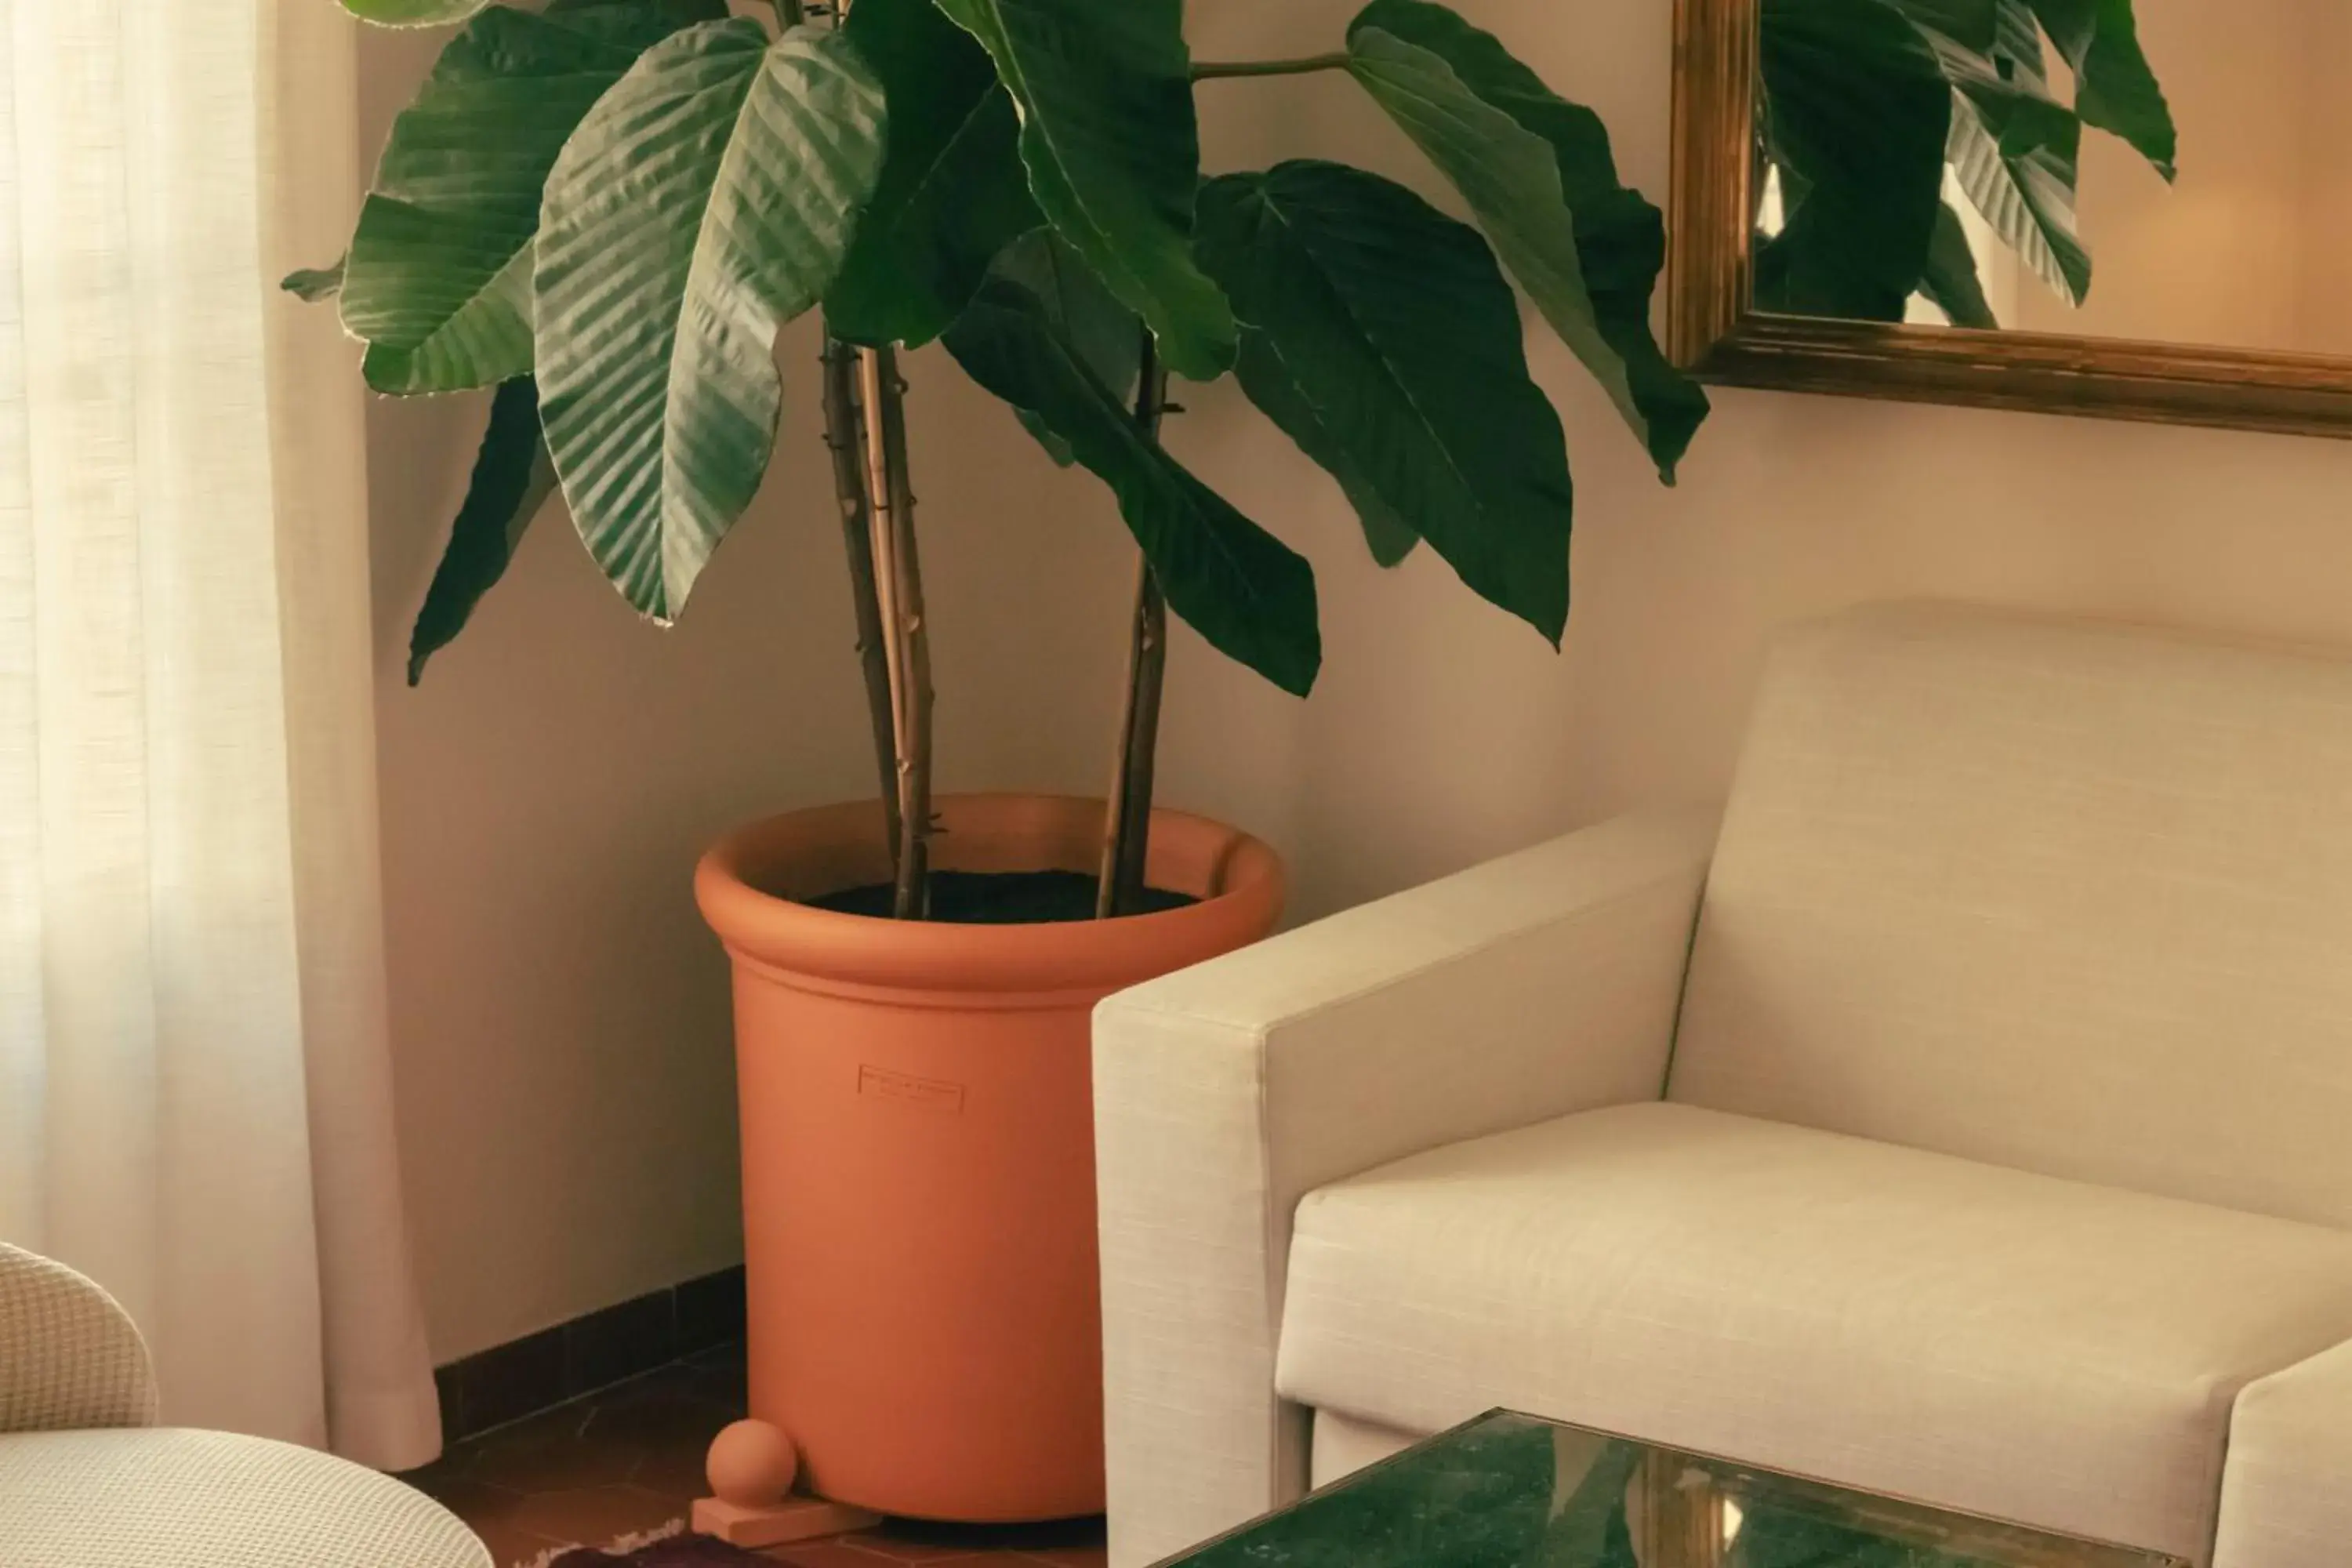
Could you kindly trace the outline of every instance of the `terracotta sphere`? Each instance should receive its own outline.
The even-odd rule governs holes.
[[[792,1439],[782,1430],[770,1423],[754,1419],[737,1421],[722,1430],[709,1447],[705,1472],[715,1497],[741,1508],[768,1508],[778,1504],[790,1490],[797,1472],[797,1458]]]

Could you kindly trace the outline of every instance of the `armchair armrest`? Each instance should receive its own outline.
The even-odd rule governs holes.
[[[1654,1100],[1662,1093],[1696,905],[1716,836],[1713,814],[1671,813],[1625,817],[1316,923],[1107,999],[1095,1013],[1094,1075],[1101,1237],[1111,1568],[1139,1568],[1299,1495],[1306,1480],[1306,1423],[1273,1390],[1292,1214],[1308,1190],[1421,1150],[1602,1105]]]
[[[69,1268],[0,1243],[0,1433],[148,1426],[154,1420],[157,1396],[146,1345],[128,1316],[103,1289]]]

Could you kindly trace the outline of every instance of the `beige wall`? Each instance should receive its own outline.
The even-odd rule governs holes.
[[[1293,856],[1307,914],[1388,890],[1645,800],[1712,796],[1725,782],[1762,645],[1775,626],[1856,600],[1923,593],[2352,642],[2352,445],[1760,394],[1725,393],[1676,491],[1658,488],[1627,435],[1559,350],[1540,345],[1536,363],[1567,421],[1579,491],[1574,609],[1565,657],[1470,597],[1427,552],[1393,574],[1370,564],[1335,489],[1224,389],[1191,389],[1174,442],[1213,484],[1315,558],[1322,586],[1328,673],[1311,702],[1293,703],[1183,637],[1172,668],[1162,798],[1248,825]],[[451,1357],[729,1260],[734,1251],[723,965],[693,919],[685,883],[696,847],[734,819],[867,785],[835,532],[817,462],[805,374],[795,374],[786,468],[713,571],[677,632],[636,626],[551,511],[477,626],[413,694],[397,688],[397,652],[479,414],[381,405],[373,421],[385,803],[403,1132],[436,1352]],[[1095,787],[1106,752],[1127,558],[1100,493],[1044,464],[1007,419],[929,354],[918,359],[918,462],[940,658],[943,770],[950,784]],[[1604,111],[1633,180],[1664,195],[1669,47],[1667,0],[1464,0],[1559,85]],[[1316,153],[1412,169],[1399,141],[1335,79],[1206,89],[1208,157],[1219,168]],[[1206,58],[1328,48],[1349,0],[1192,0],[1195,47]],[[373,44],[379,123],[398,85]]]

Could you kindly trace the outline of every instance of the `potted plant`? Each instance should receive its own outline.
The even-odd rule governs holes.
[[[1425,542],[1475,591],[1558,644],[1567,616],[1570,478],[1560,423],[1528,373],[1512,279],[1599,382],[1668,483],[1707,402],[1658,352],[1648,320],[1664,239],[1658,210],[1619,180],[1600,120],[1552,92],[1496,38],[1425,0],[1371,0],[1327,54],[1232,63],[1192,59],[1178,0],[773,0],[772,16],[731,16],[723,0],[343,0],[373,23],[462,26],[392,132],[345,262],[287,280],[308,298],[337,297],[372,388],[394,396],[496,388],[473,479],[413,634],[410,677],[458,632],[559,485],[583,543],[638,612],[667,623],[771,469],[781,396],[777,331],[809,310],[824,314],[824,404],[881,785],[876,801],[792,814],[731,835],[699,868],[698,896],[735,961],[754,1412],[793,1434],[816,1490],[890,1512],[977,1520],[1083,1514],[1102,1503],[1087,1014],[1104,994],[1263,936],[1282,900],[1277,858],[1244,833],[1151,805],[1168,614],[1287,691],[1305,696],[1321,661],[1310,567],[1184,468],[1159,441],[1171,382],[1226,376],[1346,492],[1376,558],[1391,565]],[[1973,320],[1974,264],[1939,196],[1948,130],[1977,128],[1961,184],[1998,232],[2078,296],[2088,273],[2070,240],[2076,115],[2047,94],[2036,21],[2087,86],[2080,120],[2117,132],[2169,171],[2170,122],[2131,37],[2128,6],[2042,0],[1767,0],[1768,159],[1803,224],[1767,237],[1763,286],[1793,307],[1894,315],[1916,289]],[[1140,549],[1118,761],[1108,801],[934,795],[929,660],[898,353],[937,342],[1056,458],[1100,477]],[[1351,77],[1452,184],[1475,226],[1362,169],[1310,160],[1202,178],[1194,96],[1321,71]],[[1846,165],[1804,126],[1883,124],[1917,159]]]
[[[842,15],[777,0],[772,16],[730,16],[722,0],[344,0],[362,18],[391,25],[463,24],[391,133],[345,261],[287,285],[339,305],[372,388],[394,396],[496,388],[473,479],[413,635],[410,679],[459,630],[559,485],[583,543],[638,612],[667,623],[773,466],[780,327],[812,310],[824,314],[824,402],[881,783],[877,800],[788,815],[730,836],[699,868],[698,897],[734,958],[755,1414],[789,1430],[818,1492],[894,1513],[984,1521],[1085,1514],[1102,1505],[1087,1015],[1103,994],[1264,936],[1283,897],[1275,854],[1236,829],[1151,806],[1167,616],[1302,698],[1321,661],[1311,568],[1183,468],[1159,441],[1171,376],[1239,388],[1345,489],[1376,557],[1391,565],[1425,542],[1475,591],[1558,645],[1568,611],[1571,482],[1560,421],[1528,374],[1512,278],[1600,383],[1668,481],[1708,405],[1653,341],[1648,308],[1664,250],[1659,211],[1619,180],[1602,125],[1448,9],[1419,0],[1372,0],[1326,55],[1229,64],[1191,58],[1180,0],[858,0]],[[929,663],[899,353],[937,342],[1062,461],[1099,476],[1141,551],[1116,775],[1107,801],[934,795]],[[1475,226],[1361,169],[1314,161],[1202,178],[1194,95],[1325,70],[1351,77],[1454,185]]]

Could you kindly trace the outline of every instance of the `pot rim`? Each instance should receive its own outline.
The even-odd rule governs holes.
[[[1210,817],[1166,808],[1152,810],[1152,861],[1156,873],[1173,864],[1207,870],[1208,888],[1180,885],[1199,902],[1180,908],[1117,918],[1008,925],[902,921],[817,908],[761,889],[805,846],[855,834],[878,838],[882,805],[873,799],[799,809],[748,824],[721,837],[701,858],[694,878],[700,911],[734,959],[781,981],[910,991],[1004,994],[1117,990],[1246,945],[1271,931],[1287,889],[1281,858],[1262,840]],[[1087,832],[1099,832],[1105,803],[1076,796],[1025,792],[940,795],[934,809],[967,844],[1011,835],[1015,818],[1034,825],[1065,812]]]

